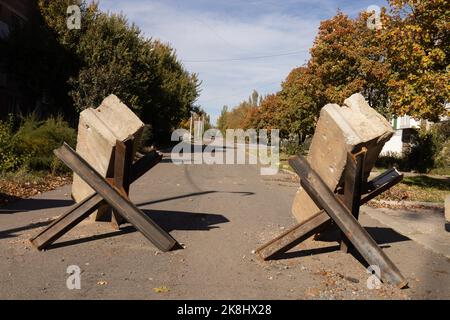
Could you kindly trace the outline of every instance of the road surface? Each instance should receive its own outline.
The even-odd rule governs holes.
[[[290,174],[282,173],[272,176],[261,176],[258,165],[173,165],[167,153],[163,161],[131,186],[131,200],[182,244],[185,248],[167,253],[161,253],[131,226],[126,225],[119,231],[112,230],[108,223],[83,222],[60,239],[48,251],[38,252],[27,240],[72,204],[68,186],[0,208],[0,299],[275,299],[367,299],[450,298],[450,259],[429,250],[362,212],[361,221],[409,281],[411,287],[403,291],[383,283],[380,289],[368,290],[367,285],[368,274],[365,267],[352,255],[338,252],[336,242],[318,242],[310,239],[275,261],[265,262],[259,260],[252,251],[296,223],[289,210],[299,182]],[[81,289],[69,290],[66,285],[67,269],[71,264],[81,268]]]

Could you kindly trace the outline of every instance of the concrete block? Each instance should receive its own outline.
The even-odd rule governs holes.
[[[114,147],[117,139],[123,141],[131,135],[135,137],[134,146],[135,151],[139,141],[143,130],[144,124],[133,112],[114,95],[111,95],[104,99],[100,106],[97,109],[89,108],[81,112],[79,121],[76,151],[104,177],[108,176],[112,174],[113,158]],[[77,203],[95,192],[80,177],[74,174],[72,189],[72,197]],[[106,208],[101,208],[98,212],[93,214],[94,217],[100,216]]]
[[[355,94],[344,101],[344,107],[336,104],[328,104],[322,108],[307,158],[311,166],[320,176],[331,190],[335,190],[340,184],[346,164],[348,151],[355,151],[363,147],[367,149],[365,174],[367,178],[385,142],[389,140],[394,132],[388,121],[368,105],[364,98],[361,94]],[[292,207],[292,212],[298,221],[302,222],[320,210],[301,187],[296,194]]]

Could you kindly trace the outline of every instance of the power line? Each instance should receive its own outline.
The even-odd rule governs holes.
[[[182,62],[197,63],[220,62],[235,61],[250,60],[277,57],[284,56],[295,55],[306,52],[309,50],[307,49],[304,50],[302,50],[284,53],[268,55],[257,56],[249,57],[234,58],[228,59],[215,59],[195,60],[185,60]]]
[[[214,28],[203,20],[193,14],[189,13],[187,10],[183,10],[176,1],[175,4],[180,11],[181,12],[182,12],[186,15],[190,16],[192,19],[196,20],[208,28],[215,36],[221,40],[226,44],[234,49],[238,49],[240,51],[244,51],[243,49],[238,47],[231,43],[225,38],[214,29],[216,28]]]

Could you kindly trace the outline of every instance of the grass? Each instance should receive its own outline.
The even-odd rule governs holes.
[[[443,176],[441,177],[432,177],[428,175],[418,175],[405,177],[401,182],[380,195],[375,199],[382,200],[405,201],[430,202],[443,203],[445,200],[445,196],[450,193],[450,177]],[[280,153],[280,168],[294,172],[288,163],[290,156],[284,153]],[[450,169],[443,170],[434,169],[433,174],[438,175],[442,172],[445,176],[450,173]],[[378,174],[385,171],[387,169],[381,168],[375,168],[372,170]]]
[[[288,161],[291,156],[292,155],[288,155],[285,153],[281,152],[280,155],[280,166],[279,164],[280,169],[284,169],[289,171],[294,172],[290,165],[289,165]]]
[[[450,167],[443,167],[439,168],[435,168],[430,171],[430,174],[439,175],[445,175],[450,176]]]
[[[17,184],[24,184],[28,183],[37,184],[43,183],[48,175],[49,175],[48,171],[31,171],[24,169],[20,169],[14,172],[6,172],[0,173],[0,181],[3,183],[7,182],[11,183],[13,182]]]
[[[377,197],[377,199],[400,201],[402,200],[424,202],[434,202],[443,203],[446,195],[450,194],[450,178],[444,177],[441,178],[422,175],[406,177],[400,183]]]
[[[431,177],[427,175],[419,175],[413,176],[404,177],[401,182],[380,195],[375,199],[382,200],[407,201],[428,202],[443,203],[445,200],[445,196],[450,193],[450,177]],[[280,167],[293,172],[292,168],[289,166],[288,162],[289,156],[285,154],[280,154]],[[374,172],[380,173],[386,170],[382,168],[374,168]],[[432,173],[438,175],[435,171]]]

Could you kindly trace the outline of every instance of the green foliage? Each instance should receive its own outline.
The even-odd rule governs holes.
[[[450,8],[448,0],[390,0],[392,15],[386,15],[383,22],[385,27],[381,36],[385,51],[386,59],[389,63],[391,71],[388,79],[389,95],[393,109],[399,114],[408,114],[415,117],[437,121],[439,117],[444,111],[444,104],[450,100],[450,30],[448,22],[450,18]]]
[[[220,131],[221,131],[222,135],[224,135],[227,127],[227,120],[228,110],[228,106],[224,105],[221,111],[221,113],[217,121],[217,126]]]
[[[450,139],[449,139],[441,145],[441,148],[435,156],[435,164],[436,168],[446,168],[450,173]]]
[[[153,139],[154,141],[153,135],[153,131],[151,125],[145,125],[142,132],[141,139],[139,140],[139,144],[137,148],[138,151],[141,152],[145,152],[145,149],[150,146],[151,146]]]
[[[427,172],[434,168],[450,168],[450,121],[440,123],[435,124],[428,130],[421,128],[416,135],[413,135],[412,147],[410,152],[407,156],[407,162],[410,168],[422,173]]]
[[[19,101],[22,114],[36,112],[42,117],[61,115],[73,125],[77,124],[79,111],[89,107],[97,107],[104,98],[111,94],[115,94],[126,104],[146,123],[152,126],[154,139],[169,139],[171,130],[183,119],[189,116],[199,93],[199,81],[196,74],[189,73],[178,60],[175,51],[168,45],[156,40],[145,38],[137,26],[129,23],[123,15],[100,12],[97,3],[83,0],[38,0],[31,20],[22,27],[14,28],[6,41],[0,40],[0,52],[5,58],[8,73],[14,74],[23,99]],[[66,12],[68,4],[79,4],[81,11],[81,30],[69,30],[66,23],[67,16]]]
[[[396,168],[400,170],[408,170],[406,162],[404,158],[397,153],[393,152],[389,152],[389,153],[378,157],[375,165],[379,168],[384,168],[386,169],[395,167]]]
[[[82,13],[82,29],[68,32],[65,21],[66,0],[41,1],[40,8],[45,20],[58,37],[59,42],[75,55],[80,63],[78,73],[69,79],[70,91],[74,106],[77,112],[89,107],[97,107],[103,99],[110,94],[115,94],[126,104],[146,123],[152,126],[152,134],[155,139],[166,140],[170,139],[170,132],[181,120],[190,116],[190,111],[194,109],[194,103],[198,96],[200,83],[196,74],[189,73],[178,60],[174,50],[168,45],[156,40],[145,38],[139,28],[135,24],[130,24],[122,14],[112,14],[100,12],[96,4],[86,5],[86,1],[80,1]]]
[[[16,155],[14,151],[13,136],[14,136],[13,129],[13,118],[11,114],[8,120],[4,121],[0,120],[0,173],[16,170],[22,163],[22,159]]]
[[[57,160],[53,154],[53,150],[61,146],[64,141],[75,148],[76,136],[76,132],[60,117],[51,117],[43,121],[39,120],[35,114],[23,118],[17,131],[13,131],[12,118],[8,121],[0,121],[0,147],[1,151],[0,162],[0,172],[13,171],[25,167],[31,170],[46,170],[55,173],[56,171],[65,170],[65,167]]]
[[[436,145],[434,144],[432,132],[428,131],[422,127],[418,132],[418,133],[412,136],[411,149],[407,156],[407,162],[412,170],[417,171],[421,173],[425,173],[434,167],[434,158],[436,150]]]
[[[432,130],[433,138],[433,142],[436,151],[434,156],[435,164],[435,168],[445,168],[450,169],[450,121],[446,121],[433,125]]]
[[[65,142],[75,148],[76,134],[75,130],[69,127],[68,123],[62,120],[62,117],[51,117],[43,121],[37,120],[36,116],[32,115],[24,119],[19,129],[15,134],[13,138],[13,143],[15,147],[15,152],[22,157],[29,157],[26,163],[31,170],[51,170],[52,172],[64,168],[55,158],[53,154],[53,150],[61,146]]]
[[[303,155],[307,155],[310,146],[311,140],[312,139],[307,139],[303,140],[299,139],[297,135],[292,135],[288,138],[282,140],[280,144],[280,150],[284,153],[290,156],[299,154]]]

